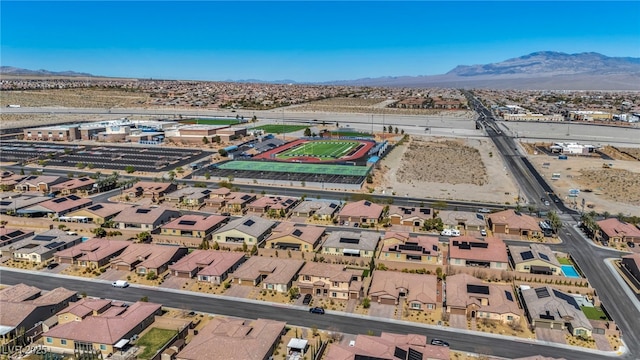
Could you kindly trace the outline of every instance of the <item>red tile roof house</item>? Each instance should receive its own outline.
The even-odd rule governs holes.
[[[13,243],[17,241],[34,235],[33,231],[14,229],[10,229],[2,227],[0,230],[0,247]]]
[[[423,335],[413,334],[396,334],[383,332],[379,337],[367,335],[357,335],[354,341],[347,344],[335,342],[329,345],[326,355],[322,358],[325,360],[346,360],[369,359],[404,359],[406,358],[414,360],[450,360],[450,351],[448,347],[427,344],[427,337]],[[406,356],[411,353],[410,357]]]
[[[96,269],[108,265],[110,260],[114,257],[118,256],[132,243],[128,241],[101,239],[99,238],[93,238],[67,249],[55,253],[54,257],[58,263],[70,264],[74,264],[78,266]]]
[[[501,239],[493,237],[476,238],[469,236],[449,238],[449,243],[448,264],[455,266],[480,267],[503,270],[508,270],[508,257],[506,245]]]
[[[292,211],[292,215],[300,217],[312,217],[317,220],[332,220],[340,206],[338,202],[329,201],[311,200],[306,200],[300,202]]]
[[[246,259],[244,253],[234,252],[226,252],[210,250],[195,250],[169,267],[172,275],[181,278],[192,278],[197,276],[199,281],[209,282],[215,284],[220,284],[227,279],[228,275],[239,267]]]
[[[112,301],[105,299],[81,298],[80,300],[70,303],[68,307],[65,308],[57,313],[58,324],[63,324],[72,321],[80,321],[88,316],[93,316],[104,312],[112,306]]]
[[[265,246],[266,248],[290,250],[309,252],[315,251],[325,233],[325,228],[314,226],[288,222],[282,222],[272,230],[271,235],[266,239]]]
[[[15,185],[15,190],[21,192],[35,191],[39,191],[47,193],[50,192],[50,187],[56,184],[61,183],[68,179],[56,176],[42,176],[32,175],[27,177]]]
[[[232,277],[234,282],[240,285],[256,286],[262,282],[262,289],[273,290],[284,293],[288,292],[295,277],[304,264],[304,260],[298,260],[261,257],[254,256],[250,258],[245,262],[234,272]]]
[[[5,171],[0,173],[0,189],[3,191],[10,191],[14,189],[16,184],[23,180],[27,176],[14,174],[14,173],[9,171]]]
[[[307,262],[299,272],[296,284],[299,289],[301,294],[310,294],[319,297],[324,297],[332,299],[340,300],[359,299],[363,294],[363,270],[349,269],[343,265],[312,262]]]
[[[0,336],[16,335],[20,329],[27,331],[33,328],[36,324],[49,318],[55,313],[68,306],[70,302],[77,300],[77,292],[60,287],[44,293],[38,288],[24,284],[17,284],[0,290]]]
[[[155,316],[161,315],[161,305],[148,302],[137,302],[130,306],[113,306],[100,314],[86,317],[79,321],[71,321],[57,326],[43,334],[44,346],[51,348],[57,352],[72,353],[77,349],[101,352],[104,355],[112,354],[125,345],[131,337],[140,333],[155,321]]]
[[[175,203],[173,204],[194,208],[198,208],[204,204],[205,200],[209,198],[213,190],[205,188],[188,187],[185,187],[164,195],[164,199],[166,202]]]
[[[55,218],[60,218],[71,212],[81,209],[92,204],[92,200],[88,198],[81,198],[75,195],[69,195],[65,197],[55,198],[38,204],[24,209],[18,210],[18,214],[30,214],[35,217],[38,214],[47,214]]]
[[[401,225],[419,227],[423,227],[425,220],[433,218],[433,213],[430,208],[410,207],[396,206],[392,205],[389,206],[388,215],[391,224],[396,225]]]
[[[245,216],[245,217],[232,220],[214,233],[212,240],[220,244],[241,244],[245,243],[249,246],[260,246],[271,232],[272,228],[276,226],[276,222],[271,220],[255,216]]]
[[[636,283],[640,283],[640,253],[634,253],[632,254],[623,256],[621,262],[622,267],[626,269],[635,279]]]
[[[119,229],[138,229],[151,231],[175,218],[179,218],[180,212],[161,207],[130,207],[122,210],[117,216],[112,219]]]
[[[87,177],[79,177],[81,178],[76,178],[51,186],[51,192],[59,192],[63,195],[67,195],[72,194],[83,191],[87,192],[93,188],[96,182],[94,179]]]
[[[434,236],[424,236],[410,237],[408,233],[386,232],[385,236],[382,241],[383,245],[378,259],[385,260],[403,262],[415,262],[431,264],[442,264],[442,255],[439,246],[439,238]]]
[[[298,198],[291,197],[269,196],[264,196],[247,205],[248,211],[261,214],[268,214],[274,217],[286,217],[291,209],[299,202]]]
[[[410,309],[419,311],[434,310],[437,308],[438,300],[441,294],[437,276],[433,275],[415,274],[390,271],[374,271],[369,291],[369,295],[372,301],[382,304],[393,305],[398,305],[403,299]]]
[[[188,249],[184,247],[149,244],[132,244],[120,255],[110,260],[111,268],[126,271],[130,271],[134,270],[139,274],[147,274],[153,271],[158,276],[168,269],[169,264],[177,261],[188,253]]]
[[[176,190],[178,186],[174,183],[150,182],[138,182],[132,186],[128,191],[127,189],[127,195],[131,197],[137,197],[142,196],[146,198],[150,198],[154,199],[158,201],[162,200],[166,194]]]
[[[110,220],[120,213],[124,209],[132,206],[127,204],[113,203],[97,203],[92,205],[75,211],[68,214],[69,217],[73,219],[75,217],[84,217],[88,221],[96,224],[101,225]]]
[[[486,215],[487,220],[488,218],[488,224],[491,231],[497,234],[506,234],[524,236],[529,238],[534,237],[542,237],[542,230],[539,224],[539,220],[531,216],[517,212],[512,209],[506,210]]]
[[[235,192],[231,192],[225,188],[221,188],[213,191],[210,199],[205,199],[205,204],[223,211],[228,211],[234,213],[243,213],[247,205],[256,199],[256,195],[247,193]],[[228,191],[225,195],[225,191],[217,191],[224,189]]]
[[[611,218],[603,220],[597,222],[600,229],[600,235],[603,240],[614,242],[627,242],[640,243],[640,230],[635,225],[621,221],[616,218]]]
[[[451,275],[446,277],[446,313],[451,314],[465,315],[468,318],[486,319],[506,323],[512,322],[518,323],[523,314],[523,310],[519,308],[515,293],[511,285],[500,285],[492,283],[486,283],[479,279],[467,274],[461,274]]]
[[[272,356],[278,345],[285,328],[286,322],[261,319],[253,320],[235,319],[215,317],[199,331],[185,347],[176,356],[176,360],[209,360],[213,359],[236,360],[267,360]]]
[[[207,240],[211,239],[211,234],[228,221],[228,217],[215,215],[204,216],[193,214],[186,214],[162,226],[161,227],[161,235],[169,235],[195,238],[203,240]]]
[[[378,223],[382,216],[384,207],[366,200],[363,200],[346,204],[341,210],[338,215],[339,221],[348,221],[357,223],[374,225]]]

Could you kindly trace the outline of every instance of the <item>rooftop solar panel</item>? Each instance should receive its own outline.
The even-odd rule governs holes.
[[[370,206],[371,204],[371,202],[367,201],[365,201],[364,204],[366,206]]]
[[[534,256],[533,255],[532,251],[524,251],[526,252],[521,252],[520,254],[523,260],[526,260],[533,259]]]
[[[302,231],[301,231],[298,229],[297,229],[291,233],[295,236],[300,236],[302,235]]]
[[[95,204],[97,205],[94,205],[88,208],[88,210],[93,211],[99,210],[103,208],[103,205],[99,204]]]
[[[141,214],[146,214],[150,212],[152,210],[148,209],[138,209],[137,208],[136,213]]]
[[[50,249],[54,249],[60,246],[65,244],[65,242],[53,242],[46,245],[45,244],[45,248]]]
[[[503,291],[505,292],[505,297],[506,295],[507,300],[512,301],[513,301],[513,297],[511,292],[507,290]]]
[[[39,235],[35,235],[37,236],[33,237],[33,240],[40,241],[50,241],[56,238],[56,236]]]
[[[69,195],[68,198],[75,201],[80,199],[81,198],[75,195]]]
[[[540,258],[547,261],[550,261],[549,257],[545,254],[543,253],[539,253]]]
[[[56,203],[56,204],[64,202],[68,200],[67,198],[56,198],[58,199],[53,199],[52,202]]]
[[[541,288],[536,288],[535,290],[536,294],[539,299],[543,298],[550,297],[550,295],[547,289],[548,288],[543,287]]]
[[[489,295],[489,287],[484,285],[477,285],[467,284],[467,292],[469,293],[478,294]]]
[[[196,221],[190,220],[182,220],[177,224],[182,225],[192,226],[196,224]]]
[[[341,237],[339,241],[341,243],[357,244],[359,243],[359,239],[355,238],[345,238]]]
[[[245,221],[243,224],[244,225],[249,227],[253,225],[254,223],[255,225],[255,221],[254,221],[250,219],[250,220]]]

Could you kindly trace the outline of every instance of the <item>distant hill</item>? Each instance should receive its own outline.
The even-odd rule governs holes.
[[[601,90],[640,90],[640,58],[622,57],[610,57],[594,52],[574,54],[568,54],[560,52],[542,51],[496,63],[480,65],[460,65],[443,75],[421,76],[383,77],[330,82],[336,85],[382,86],[399,87],[454,87],[477,88],[518,89]]]
[[[87,73],[82,73],[71,71],[67,71],[55,72],[42,69],[40,70],[32,70],[20,68],[9,66],[0,66],[0,74],[4,75],[25,76],[53,76],[76,77],[95,77],[97,76]]]

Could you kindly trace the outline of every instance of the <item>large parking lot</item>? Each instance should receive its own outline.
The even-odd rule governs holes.
[[[84,166],[100,169],[119,170],[124,170],[131,165],[136,171],[159,172],[189,164],[212,155],[199,149],[179,149],[156,146],[138,146],[137,144],[130,146],[79,145],[71,144],[32,142],[11,141],[2,143],[0,147],[3,162],[27,163],[42,160],[46,161],[46,165],[69,167],[75,168]]]

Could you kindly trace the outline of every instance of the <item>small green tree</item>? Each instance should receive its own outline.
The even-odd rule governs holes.
[[[149,242],[153,239],[152,238],[151,234],[147,231],[136,234],[137,241],[143,243]]]
[[[222,157],[226,157],[228,156],[228,152],[224,149],[219,149],[218,152]]]
[[[149,271],[149,273],[147,273],[146,278],[148,280],[152,280],[152,281],[157,279],[158,277],[158,275],[153,271]]]
[[[304,136],[306,137],[310,137],[311,135],[311,129],[307,127],[304,131]]]
[[[92,232],[96,238],[102,238],[106,236],[107,235],[107,231],[103,228],[101,227],[99,227],[92,230]]]
[[[362,301],[362,305],[364,309],[366,309],[370,308],[371,304],[371,300],[367,297],[365,297]]]
[[[202,143],[206,145],[209,144],[209,139],[205,136],[203,136],[202,141]]]
[[[127,174],[131,174],[131,173],[135,172],[135,167],[131,165],[129,165],[125,167],[125,171]]]

